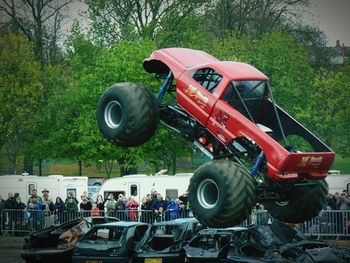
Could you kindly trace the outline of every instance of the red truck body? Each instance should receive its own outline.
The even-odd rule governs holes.
[[[276,109],[282,120],[286,121],[287,130],[299,129],[301,134],[307,134],[309,140],[318,150],[314,152],[291,152],[259,127],[257,123],[253,122],[239,111],[226,102],[223,98],[225,92],[233,81],[255,80],[268,82],[268,77],[252,66],[244,63],[221,61],[202,51],[180,48],[170,48],[155,51],[144,62],[144,67],[147,72],[160,74],[165,73],[170,69],[176,82],[176,94],[177,104],[207,129],[219,142],[225,146],[236,138],[243,137],[255,142],[262,150],[267,161],[267,171],[270,178],[277,181],[309,179],[320,179],[326,177],[335,157],[335,153],[279,107],[275,105]],[[214,69],[221,77],[220,81],[213,91],[209,91],[193,78],[193,72],[205,68]],[[264,99],[268,103],[261,106],[259,111],[264,112],[268,107],[272,108],[272,98],[268,91]],[[268,117],[263,117],[264,124],[269,123]]]

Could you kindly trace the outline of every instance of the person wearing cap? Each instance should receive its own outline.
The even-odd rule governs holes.
[[[43,197],[42,196],[43,200],[45,198],[49,198],[49,190],[46,188],[45,187],[42,191]]]
[[[42,199],[39,195],[38,197],[37,191],[36,189],[32,189],[32,191],[31,195],[28,200],[27,203],[27,205],[32,202],[32,198],[34,197],[36,198],[38,202],[42,203]]]
[[[174,198],[172,198],[169,203],[166,209],[167,213],[171,214],[170,215],[170,220],[176,219],[178,216],[179,209],[179,205],[176,203]]]

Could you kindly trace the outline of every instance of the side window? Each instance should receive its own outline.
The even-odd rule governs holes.
[[[130,194],[133,196],[137,196],[138,194],[138,189],[136,184],[132,184],[131,186],[130,184]]]
[[[166,189],[166,196],[168,196],[170,198],[177,198],[178,196],[178,190],[176,189]]]
[[[36,185],[34,183],[30,183],[29,185],[28,183],[28,194],[29,196],[32,195],[32,190],[35,189],[36,189]]]
[[[214,69],[208,68],[202,68],[204,69],[199,69],[194,71],[190,73],[190,76],[197,82],[210,92],[214,92],[214,91],[222,79],[222,75],[221,75],[216,71]]]
[[[346,188],[349,195],[350,195],[350,183],[348,183]]]

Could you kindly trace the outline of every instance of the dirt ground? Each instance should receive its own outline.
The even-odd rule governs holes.
[[[24,241],[23,240],[23,236],[13,236],[9,235],[3,236],[0,235],[0,263],[24,263],[26,262],[22,259],[20,255]],[[335,244],[346,247],[350,249],[350,240],[324,240],[327,242],[331,244]]]
[[[22,247],[24,243],[23,238],[23,236],[11,236],[7,235],[5,236],[0,236],[0,263],[24,263],[25,261],[21,258],[20,254],[22,250]]]

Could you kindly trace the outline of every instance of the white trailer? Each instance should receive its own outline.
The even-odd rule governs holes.
[[[42,190],[45,188],[49,190],[49,196],[52,201],[55,202],[56,197],[61,197],[64,202],[67,196],[70,191],[75,197],[79,198],[84,192],[88,190],[88,177],[71,177],[60,175],[40,176],[28,175],[30,176],[20,175],[5,175],[0,177],[0,194],[2,195],[3,199],[7,199],[9,191],[13,193],[13,194],[18,193],[21,198],[23,203],[26,203],[28,199],[31,195],[33,189],[37,189],[37,194],[42,197]]]
[[[182,173],[184,174],[168,175],[148,175],[144,174],[128,175],[123,177],[119,177],[106,180],[102,185],[98,193],[103,196],[105,200],[111,192],[117,200],[119,194],[122,194],[127,197],[134,196],[136,200],[140,203],[142,200],[142,198],[151,193],[152,190],[156,190],[158,194],[159,192],[165,199],[165,196],[169,196],[171,198],[176,198],[181,195],[187,191],[192,173]]]
[[[350,174],[342,174],[334,172],[331,172],[326,178],[326,180],[328,184],[329,189],[329,193],[331,193],[333,194],[337,192],[340,193],[344,190],[348,190],[347,191],[350,196]]]

